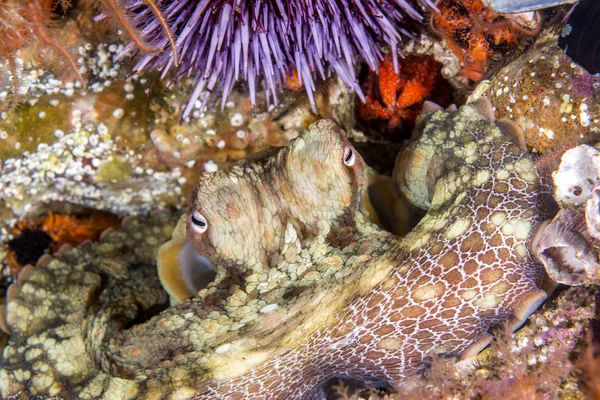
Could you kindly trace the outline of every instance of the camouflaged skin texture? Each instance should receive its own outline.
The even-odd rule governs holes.
[[[351,377],[375,384],[386,382],[398,384],[423,368],[433,354],[467,357],[480,351],[490,341],[489,328],[506,323],[518,325],[545,299],[543,268],[532,260],[527,247],[528,237],[541,220],[540,184],[530,157],[477,105],[461,107],[457,112],[435,112],[422,121],[423,131],[398,160],[397,182],[410,200],[429,211],[414,230],[400,239],[366,221],[359,198],[364,185],[364,165],[359,155],[352,167],[343,163],[348,142],[331,121],[318,121],[285,148],[253,157],[232,169],[201,177],[187,212],[200,211],[207,221],[208,229],[200,235],[188,229],[188,237],[199,252],[218,264],[216,280],[197,296],[168,309],[148,321],[129,327],[147,310],[166,301],[149,266],[159,237],[166,239],[172,226],[163,221],[137,222],[106,237],[103,242],[75,249],[24,276],[7,306],[7,323],[12,332],[0,372],[0,394],[5,397],[23,394],[69,398],[278,399],[323,398],[322,383],[335,376]]]

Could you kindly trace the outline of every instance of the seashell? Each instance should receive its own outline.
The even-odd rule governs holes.
[[[595,284],[600,283],[600,265],[599,260],[600,234],[600,159],[597,149],[587,145],[581,145],[567,151],[563,154],[559,168],[552,175],[555,187],[554,198],[563,207],[551,221],[547,221],[538,228],[531,245],[534,254],[545,267],[550,277],[557,282],[570,285]]]
[[[535,256],[544,266],[549,276],[557,282],[569,285],[579,285],[599,282],[600,272],[598,260],[598,252],[592,245],[593,240],[587,231],[585,214],[576,208],[561,209],[552,221],[546,221],[538,230],[532,242],[532,249]]]

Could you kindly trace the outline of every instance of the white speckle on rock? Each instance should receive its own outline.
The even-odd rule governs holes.
[[[579,116],[580,120],[580,124],[584,127],[586,127],[590,126],[591,122],[589,114],[587,113],[588,107],[586,103],[582,103],[579,108],[581,112],[580,112]]]
[[[587,127],[591,125],[589,114],[588,114],[584,111],[582,111],[579,115],[580,119],[580,123],[583,127]]]
[[[237,127],[242,125],[244,120],[242,114],[240,113],[236,113],[231,117],[230,122],[232,126]]]
[[[540,127],[539,129],[540,133],[544,135],[549,139],[553,139],[554,137],[554,131],[551,129]]]
[[[101,123],[100,122],[97,126],[97,130],[98,134],[102,135],[106,135],[108,132],[109,131],[107,126],[105,124]]]
[[[218,166],[214,161],[210,160],[204,164],[204,168],[206,172],[212,173],[217,171],[218,170]]]
[[[114,110],[112,114],[115,118],[120,119],[124,116],[125,113],[123,109],[119,108],[118,108]]]

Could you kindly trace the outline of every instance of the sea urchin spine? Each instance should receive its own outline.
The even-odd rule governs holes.
[[[187,77],[194,77],[195,88],[183,113],[182,120],[187,117],[197,100],[201,98],[201,109],[205,106],[212,92],[221,92],[223,106],[236,81],[247,81],[251,102],[255,104],[257,87],[262,82],[268,103],[277,104],[277,92],[281,89],[286,77],[295,68],[312,104],[317,75],[324,79],[332,73],[336,74],[364,100],[355,75],[354,64],[363,58],[372,70],[376,70],[382,57],[382,46],[388,46],[393,56],[394,67],[398,68],[398,45],[403,35],[411,36],[402,23],[406,16],[418,20],[423,19],[416,8],[407,0],[182,0],[174,1],[158,0],[153,2],[154,10],[143,0],[124,0],[122,3],[143,41],[163,51],[144,55],[133,68],[137,72],[155,69],[162,71],[161,78],[174,68],[172,83]],[[175,41],[165,34],[164,21],[168,24]],[[422,0],[426,5],[433,7],[432,0]],[[132,43],[124,51],[129,50],[136,44]]]

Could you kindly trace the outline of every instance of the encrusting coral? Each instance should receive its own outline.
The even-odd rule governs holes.
[[[179,303],[146,322],[126,328],[152,308],[164,306],[166,299],[152,270],[155,248],[173,228],[163,220],[145,224],[130,220],[123,230],[108,235],[99,243],[69,250],[22,276],[12,289],[1,325],[11,333],[0,375],[2,396],[20,393],[43,396],[182,397],[302,398],[321,395],[321,384],[335,375],[351,376],[372,384],[399,383],[424,368],[431,353],[462,358],[475,355],[492,340],[488,328],[503,323],[518,327],[545,298],[543,267],[532,260],[526,246],[530,231],[540,222],[543,207],[539,182],[531,158],[515,143],[513,126],[493,123],[489,103],[482,101],[450,113],[428,107],[423,132],[401,157],[396,176],[407,197],[429,213],[406,237],[398,238],[366,221],[360,199],[365,183],[363,161],[331,121],[318,121],[285,148],[256,155],[230,169],[202,175],[185,218],[192,245],[218,269],[215,281],[193,298]],[[63,333],[50,339],[48,325]]]
[[[592,75],[570,60],[566,54],[557,46],[555,35],[543,35],[526,51],[491,77],[489,81],[483,80],[471,96],[472,100],[482,95],[490,98],[496,108],[498,117],[511,119],[523,130],[528,148],[546,155],[556,152],[559,157],[566,149],[582,143],[592,143],[597,140],[600,132],[600,77]]]

